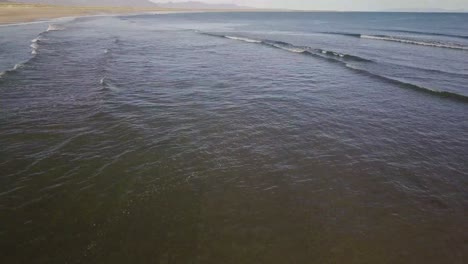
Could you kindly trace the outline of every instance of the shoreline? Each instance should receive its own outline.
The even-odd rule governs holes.
[[[153,8],[114,7],[88,7],[66,6],[60,6],[37,4],[4,3],[3,3],[0,3],[0,26],[10,26],[34,23],[43,23],[54,20],[87,16],[126,15],[150,13],[179,13],[202,12],[205,10],[189,10],[179,9]]]
[[[188,13],[211,12],[266,12],[277,11],[279,10],[257,9],[187,9],[161,8],[157,7],[153,8],[123,7],[113,7],[99,6],[95,7],[83,6],[65,6],[38,4],[6,3],[0,3],[0,26],[10,26],[31,23],[41,23],[57,19],[90,16],[124,15],[151,14],[167,14]]]

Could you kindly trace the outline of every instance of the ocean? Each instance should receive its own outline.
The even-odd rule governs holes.
[[[85,17],[0,27],[0,263],[467,263],[468,252],[468,14],[283,12],[273,13],[232,13],[145,14],[141,15]]]

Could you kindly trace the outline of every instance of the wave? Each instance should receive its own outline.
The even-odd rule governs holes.
[[[368,59],[353,55],[345,54],[332,51],[323,50],[321,49],[317,49],[320,53],[325,55],[337,57],[349,60],[364,62],[373,62],[373,61]]]
[[[0,79],[4,78],[3,77],[16,72],[20,69],[25,67],[26,65],[32,58],[22,63],[19,63],[15,64],[13,68],[6,70],[2,72],[0,72]]]
[[[384,31],[391,32],[404,33],[415,34],[419,35],[434,36],[440,36],[447,37],[464,39],[468,39],[468,36],[466,35],[447,34],[445,33],[426,32],[422,31],[403,30],[393,29],[395,30],[390,29],[390,30],[385,29],[387,30],[381,30]]]
[[[99,82],[102,87],[103,90],[118,91],[120,91],[121,90],[110,81],[105,77],[101,79],[100,80]]]
[[[449,71],[446,70],[436,69],[424,67],[424,65],[413,66],[409,65],[390,62],[383,62],[379,61],[379,64],[382,64],[391,67],[395,67],[408,69],[417,71],[421,71],[430,74],[442,74],[446,76],[450,76],[454,78],[467,78],[468,74]]]
[[[2,72],[0,72],[0,78],[1,78],[6,75],[10,73],[12,73],[25,66],[24,65],[23,63],[17,63],[19,64],[15,64],[15,65],[12,69],[6,70]]]
[[[55,24],[49,24],[48,29],[47,28],[46,32],[53,31],[58,31],[66,29],[63,26]]]
[[[338,35],[353,37],[357,38],[374,40],[389,41],[407,44],[417,45],[430,47],[443,48],[459,50],[468,50],[468,46],[464,46],[459,44],[453,43],[446,43],[433,41],[419,40],[415,39],[405,38],[401,36],[376,35],[371,35],[351,33],[331,32],[319,32],[323,34]]]
[[[305,53],[311,48],[307,47],[303,47],[292,45],[292,44],[280,41],[266,40],[261,40],[263,41],[259,41],[259,43],[269,46],[285,50],[290,52],[297,53]]]
[[[235,40],[246,41],[244,42],[255,43],[259,43],[262,41],[246,38],[242,37],[228,36],[226,35],[225,37],[229,39]]]
[[[33,42],[30,46],[32,49],[31,54],[36,55],[39,48],[39,46],[37,42]]]
[[[50,27],[53,25],[49,25],[49,28],[45,31],[42,32],[38,34],[36,38],[32,39],[30,44],[31,50],[31,54],[32,56],[27,60],[23,62],[19,63],[18,63],[11,69],[1,72],[0,73],[0,78],[2,78],[7,75],[15,72],[19,69],[26,65],[28,63],[33,59],[35,58],[38,53],[40,47],[40,43],[44,40],[43,36],[48,32],[52,30],[61,30],[58,28],[64,28],[62,27]]]
[[[447,98],[463,102],[468,103],[468,96],[467,96],[453,92],[437,90],[418,85],[399,80],[395,79],[385,76],[373,73],[364,69],[359,68],[352,65],[347,64],[346,66],[351,69],[358,71],[372,77],[378,78],[387,82],[398,85],[399,87],[411,89],[417,91],[422,92],[444,98]]]
[[[2,78],[7,75],[16,71],[26,65],[32,60],[35,58],[38,53],[40,46],[41,41],[46,40],[43,38],[48,32],[53,31],[58,31],[63,30],[66,28],[62,25],[56,24],[49,24],[47,29],[44,31],[38,34],[37,37],[31,40],[31,53],[32,57],[25,61],[17,64],[11,69],[0,72],[0,78]],[[31,23],[25,23],[17,24],[3,25],[6,26],[11,26],[29,24],[34,24],[37,22],[33,22]],[[60,18],[55,20],[59,21],[64,20],[74,19],[76,18]],[[51,21],[40,21],[36,23],[44,23],[49,22]]]
[[[373,73],[350,63],[355,62],[368,64],[371,63],[376,63],[375,61],[357,56],[321,49],[316,49],[305,46],[296,46],[286,42],[270,40],[259,40],[242,37],[237,37],[221,35],[209,33],[201,33],[203,34],[216,37],[220,37],[252,43],[259,44],[281,49],[286,51],[308,55],[341,63],[348,68],[370,76],[396,85],[403,88],[406,88],[444,98],[446,98],[468,103],[468,96],[448,91],[441,91],[417,85],[374,73]]]
[[[32,57],[25,61],[24,62],[15,64],[13,68],[0,72],[0,78],[2,78],[7,75],[13,73],[22,68],[37,55],[39,47],[39,44],[40,38],[38,37],[30,41],[32,44],[30,46],[32,50],[31,51]]]
[[[297,46],[287,42],[271,40],[261,39],[263,40],[244,37],[227,35],[216,34],[210,33],[200,32],[200,34],[211,36],[224,38],[241,41],[249,43],[259,44],[276,48],[284,50],[295,53],[301,53],[305,55],[310,55],[342,61],[372,62],[372,60],[352,55],[321,49],[315,49],[311,47],[305,46]]]
[[[401,43],[417,45],[433,47],[444,48],[462,50],[468,50],[468,47],[466,46],[459,45],[455,44],[448,44],[436,42],[432,42],[416,40],[401,38],[402,37],[397,37],[381,35],[361,35],[361,38],[366,39],[380,40],[387,41],[399,42]]]

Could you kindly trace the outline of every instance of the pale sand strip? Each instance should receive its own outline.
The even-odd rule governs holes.
[[[32,22],[67,17],[72,17],[98,15],[109,15],[130,14],[153,13],[163,14],[174,13],[210,12],[271,12],[286,11],[288,10],[254,9],[188,9],[154,8],[113,7],[88,7],[66,6],[60,6],[36,4],[4,3],[0,3],[0,24],[12,24]]]
[[[23,23],[44,20],[66,17],[70,17],[95,15],[130,14],[152,12],[170,13],[183,12],[189,12],[193,10],[181,10],[157,8],[142,8],[120,7],[83,7],[63,6],[59,6],[32,4],[0,3],[0,24],[8,24]]]

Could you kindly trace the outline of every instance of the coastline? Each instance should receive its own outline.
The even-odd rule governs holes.
[[[158,8],[144,8],[122,7],[87,7],[65,6],[60,6],[37,4],[4,3],[0,3],[0,25],[12,25],[26,23],[31,23],[69,17],[87,16],[98,15],[111,15],[132,14],[143,13],[158,12],[171,13],[190,12],[195,10],[172,9]]]
[[[272,12],[283,11],[285,10],[265,9],[193,9],[171,8],[161,8],[157,7],[153,8],[124,7],[98,6],[63,6],[55,5],[35,4],[7,3],[0,3],[0,26],[4,26],[28,23],[38,23],[50,20],[71,17],[91,16],[100,15],[126,15],[150,13],[159,13],[164,14],[183,13],[206,12]]]

